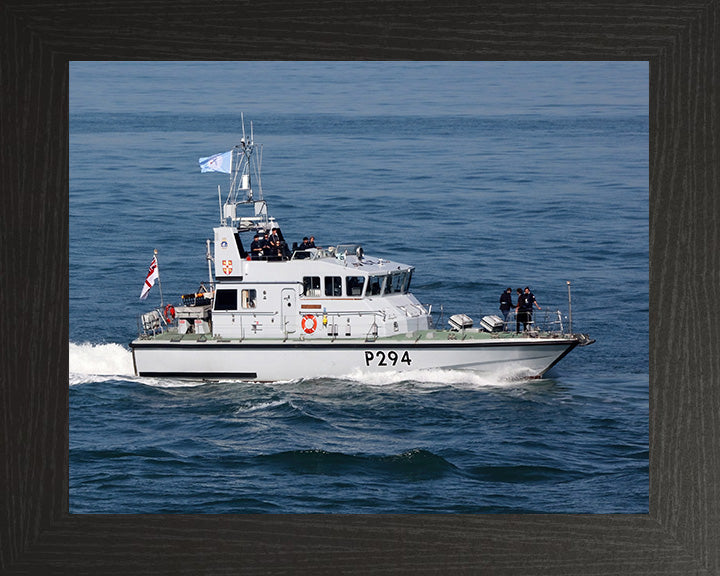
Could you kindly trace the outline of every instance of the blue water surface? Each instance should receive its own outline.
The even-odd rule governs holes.
[[[648,64],[627,62],[191,62],[73,62],[70,69],[70,507],[73,513],[385,513],[612,513],[648,512]],[[288,241],[314,234],[321,245],[360,241],[368,253],[416,265],[412,291],[440,317],[463,311],[475,319],[496,312],[500,291],[529,285],[545,310],[567,312],[567,280],[572,282],[573,329],[590,333],[597,343],[571,352],[541,380],[517,381],[446,371],[270,383],[198,382],[134,377],[128,343],[137,335],[137,315],[159,302],[158,286],[144,303],[138,298],[153,252],[157,248],[164,300],[175,301],[207,279],[206,240],[219,220],[217,185],[228,186],[224,174],[200,174],[197,158],[231,149],[242,137],[241,111],[263,149],[263,192]]]

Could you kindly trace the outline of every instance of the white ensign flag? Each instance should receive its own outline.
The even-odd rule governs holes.
[[[157,260],[156,256],[154,256],[151,264],[141,292],[140,299],[144,300],[147,296],[151,287],[153,286],[155,282],[159,277],[159,272],[158,267]]]

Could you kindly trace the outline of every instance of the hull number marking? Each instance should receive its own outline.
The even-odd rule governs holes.
[[[393,350],[386,353],[383,351],[379,350],[375,352],[369,351],[364,351],[366,366],[395,366],[399,363],[404,363],[410,366],[412,361],[407,350],[401,354]]]

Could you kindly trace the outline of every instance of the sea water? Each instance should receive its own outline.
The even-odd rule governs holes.
[[[222,62],[73,62],[70,67],[70,505],[72,513],[386,513],[535,513],[640,513],[648,511],[648,64],[625,62]],[[135,378],[128,344],[137,334],[137,316],[160,303],[160,285],[142,302],[138,296],[156,248],[164,302],[178,303],[180,294],[194,291],[208,276],[205,241],[219,221],[217,185],[227,188],[227,175],[199,173],[198,158],[231,149],[242,137],[241,111],[262,151],[264,196],[290,243],[314,234],[319,245],[360,242],[366,253],[415,265],[412,290],[442,325],[452,313],[467,313],[478,323],[482,315],[498,313],[498,298],[503,289],[530,286],[543,310],[569,321],[567,281],[571,281],[573,330],[590,333],[597,343],[573,351],[540,380],[518,380],[501,373],[484,376],[457,371],[412,371],[396,375],[353,372],[344,377],[265,383]]]

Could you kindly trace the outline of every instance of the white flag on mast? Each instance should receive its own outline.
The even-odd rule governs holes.
[[[148,274],[145,280],[140,297],[141,301],[142,300],[146,299],[150,289],[154,284],[157,279],[159,279],[159,273],[157,259],[155,255],[149,268]]]
[[[209,157],[199,159],[199,164],[201,168],[201,173],[210,172],[221,172],[230,174],[232,171],[232,150],[230,151],[216,154]]]

